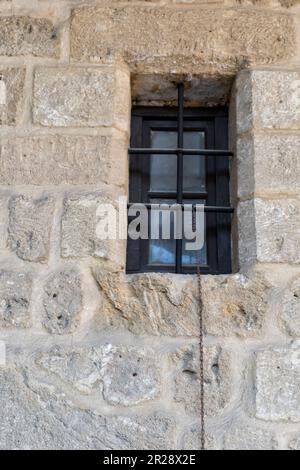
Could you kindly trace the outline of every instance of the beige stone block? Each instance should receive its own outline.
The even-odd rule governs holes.
[[[35,74],[34,84],[33,117],[34,123],[51,127],[85,127],[114,126],[124,131],[129,131],[131,103],[130,92],[130,82],[128,73],[122,69],[103,66],[95,68],[74,67],[50,68],[39,68]]]
[[[25,69],[16,67],[12,68],[0,68],[0,125],[5,125],[12,126],[18,123],[22,110],[23,98],[25,75]]]
[[[300,133],[292,133],[279,135],[261,134],[255,134],[250,136],[238,138],[237,145],[238,191],[238,196],[243,197],[248,196],[254,193],[299,193],[300,189]]]
[[[127,185],[128,175],[128,144],[126,136],[122,132],[106,130],[100,135],[35,135],[2,137],[0,143],[0,183],[4,185],[57,185],[62,184],[79,185],[105,183],[121,186]]]
[[[105,62],[122,58],[134,69],[142,69],[145,73],[145,67],[162,71],[175,70],[185,73],[194,72],[203,74],[206,70],[225,73],[233,73],[247,65],[261,64],[275,62],[281,59],[285,60],[294,54],[295,46],[295,31],[293,17],[278,12],[247,10],[202,8],[200,12],[193,8],[165,6],[129,6],[123,7],[91,7],[82,9],[78,8],[73,11],[71,25],[71,57],[77,61]]]
[[[0,18],[0,56],[18,56],[29,55],[39,57],[59,57],[59,45],[60,41],[58,29],[49,19],[43,18],[38,18],[26,16],[6,16]]]

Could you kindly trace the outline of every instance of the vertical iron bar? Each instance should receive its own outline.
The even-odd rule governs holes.
[[[178,146],[177,144],[178,149],[183,149],[184,125],[184,84],[182,83],[178,85]],[[178,151],[177,156],[177,204],[183,204],[183,155],[182,151]],[[176,273],[182,273],[182,239],[176,239]]]

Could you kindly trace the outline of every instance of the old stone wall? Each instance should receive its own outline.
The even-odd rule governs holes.
[[[300,9],[299,0],[170,0],[154,1],[58,0],[0,0],[0,389],[0,449],[199,449],[199,324],[195,276],[144,274],[128,276],[124,273],[126,246],[125,241],[100,241],[96,236],[96,210],[100,202],[115,202],[128,191],[128,149],[131,103],[172,104],[176,97],[174,83],[185,79],[190,105],[230,105],[231,145],[236,154],[232,162],[232,201],[234,208],[234,275],[202,277],[205,324],[205,386],[208,448],[213,449],[300,449],[300,138]]]

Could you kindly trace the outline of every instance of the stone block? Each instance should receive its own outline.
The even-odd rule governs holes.
[[[0,72],[0,125],[14,126],[19,122],[21,111],[22,113],[23,98],[25,75],[25,69],[16,67],[6,68],[1,67]]]
[[[0,183],[4,185],[57,185],[61,184],[78,185],[105,183],[121,186],[127,184],[128,146],[127,140],[121,132],[111,132],[107,131],[101,135],[76,136],[48,135],[41,135],[17,137],[2,137],[0,144],[0,162],[1,168]]]
[[[237,142],[238,196],[243,197],[248,196],[254,193],[299,193],[300,189],[300,133],[280,135],[256,134],[249,136],[239,138]]]
[[[296,347],[288,349],[277,349],[262,351],[257,354],[256,369],[256,414],[257,418],[268,421],[285,421],[300,422],[300,349]]]
[[[71,57],[76,61],[102,62],[124,60],[135,70],[159,70],[163,72],[171,70],[183,73],[204,73],[207,69],[211,72],[233,73],[247,65],[270,63],[285,60],[294,54],[295,44],[295,27],[292,18],[285,14],[277,12],[242,9],[220,9],[203,8],[198,15],[194,8],[163,6],[129,6],[123,7],[98,7],[78,8],[73,11],[71,23]]]
[[[58,28],[53,24],[51,20],[44,18],[38,18],[26,16],[2,16],[0,19],[0,56],[19,56],[28,55],[38,57],[59,57],[60,41]]]
[[[238,134],[250,131],[253,129],[300,129],[300,71],[266,70],[244,71],[238,76],[236,85],[237,103],[237,130]]]
[[[232,378],[231,361],[228,354],[218,347],[205,347],[204,358],[205,406],[205,414],[210,417],[214,417],[220,414],[229,403],[232,391]],[[181,349],[173,359],[178,367],[178,371],[175,376],[174,397],[175,402],[183,405],[187,413],[194,416],[199,415],[201,403],[200,400],[200,374],[199,347],[192,346]]]
[[[290,450],[299,451],[300,449],[300,438],[298,438],[296,439],[291,442],[290,441],[289,448]]]
[[[249,425],[243,423],[238,425],[235,422],[226,433],[224,440],[224,450],[261,451],[265,451],[278,450],[278,443],[274,433],[266,429],[258,428],[254,423],[253,426]]]
[[[79,317],[83,307],[83,298],[80,274],[74,268],[64,269],[58,270],[49,277],[44,287],[43,300],[44,309],[43,320],[43,325],[49,333],[56,334],[68,334],[73,332],[76,328],[79,321]]]
[[[124,131],[129,132],[131,103],[130,94],[130,83],[129,74],[122,69],[106,66],[95,68],[78,67],[46,68],[40,68],[36,70],[34,82],[33,115],[34,123],[50,127],[85,127],[114,126]]]
[[[280,322],[283,330],[293,337],[300,337],[300,276],[296,276],[292,281],[288,287],[285,291],[281,299],[280,310]]]
[[[50,245],[50,237],[53,220],[54,206],[54,202],[51,197],[42,195],[40,198],[34,198],[22,195],[11,197],[9,204],[9,227],[8,232],[9,236],[8,241],[9,247],[16,253],[18,257],[26,261],[37,262],[47,262],[49,257]]]
[[[282,263],[299,264],[300,260],[300,254],[299,250],[300,242],[300,208],[298,199],[274,199],[268,200],[257,198],[240,203],[238,209],[239,235],[239,253],[241,266],[256,262],[267,263]]]
[[[22,328],[26,328],[30,326],[30,307],[32,283],[30,277],[26,274],[12,271],[0,270],[0,327],[5,328],[9,327]]]

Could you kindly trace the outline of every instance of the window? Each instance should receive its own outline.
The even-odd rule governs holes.
[[[185,240],[150,240],[128,240],[127,261],[127,273],[146,272],[194,273],[199,259],[202,273],[218,274],[231,272],[231,215],[229,187],[229,160],[230,152],[226,150],[228,146],[228,117],[226,108],[183,109],[183,90],[179,91],[179,108],[155,108],[135,107],[132,113],[132,134],[130,154],[130,176],[129,199],[130,203],[144,203],[149,208],[155,203],[180,204],[205,204],[205,243],[199,254],[185,249]]]

